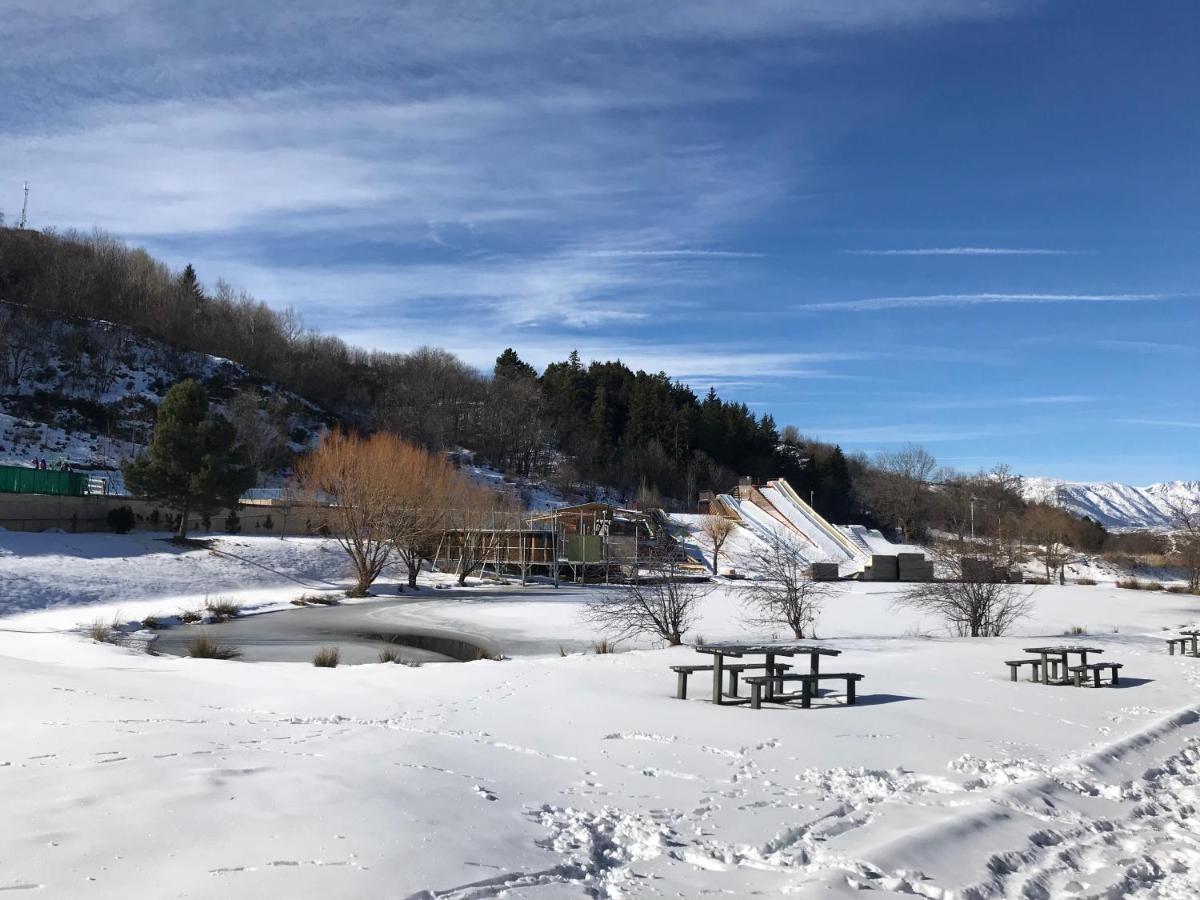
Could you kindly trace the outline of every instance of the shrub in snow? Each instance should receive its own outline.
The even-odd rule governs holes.
[[[899,606],[934,615],[941,619],[954,634],[965,637],[996,637],[1005,635],[1016,621],[1028,615],[1032,608],[1031,593],[1012,583],[991,581],[991,574],[983,571],[981,567],[963,563],[977,557],[979,546],[978,542],[969,547],[959,544],[931,549],[939,570],[948,574],[949,580],[912,584],[894,602]]]
[[[106,516],[106,521],[110,529],[117,534],[124,534],[133,529],[136,521],[135,515],[131,507],[125,505],[110,509]]]
[[[672,646],[681,644],[684,635],[694,623],[700,602],[714,588],[711,584],[694,581],[682,567],[684,560],[678,549],[661,538],[651,554],[647,573],[631,584],[608,593],[588,604],[584,614],[589,621],[619,639],[641,635],[656,636]]]
[[[384,649],[379,652],[378,659],[380,663],[397,663],[401,662],[400,656],[396,650],[390,647]]]
[[[338,597],[331,594],[304,594],[291,602],[295,605],[319,605],[330,606],[337,605],[341,602]]]
[[[229,534],[238,534],[241,530],[240,519],[235,509],[230,511],[224,522],[225,531]]]

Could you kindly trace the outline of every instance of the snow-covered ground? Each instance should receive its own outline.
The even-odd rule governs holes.
[[[345,584],[345,565],[333,543],[316,539],[220,538],[212,550],[176,551],[148,536],[0,534],[0,714],[5,724],[0,758],[0,889],[27,889],[56,897],[353,897],[380,894],[418,898],[549,897],[848,896],[1003,897],[1194,897],[1200,888],[1200,700],[1200,659],[1166,655],[1162,635],[1197,618],[1197,597],[1082,586],[1040,588],[1021,636],[988,640],[947,638],[933,622],[894,607],[896,585],[856,584],[828,603],[817,632],[827,645],[843,651],[836,668],[864,673],[857,707],[826,695],[812,710],[727,708],[674,699],[670,664],[697,660],[690,648],[632,650],[610,655],[572,653],[596,636],[578,613],[597,588],[537,585],[422,592],[372,610],[392,619],[485,634],[515,658],[466,664],[339,667],[178,659],[100,644],[65,629],[100,618],[170,614],[209,593],[276,608],[301,593]],[[1004,662],[1074,626],[1090,632],[1078,638],[1124,664],[1122,687],[1098,690],[1010,683]],[[706,598],[697,631],[709,640],[763,633],[744,625],[734,584],[725,582]],[[704,674],[693,676],[692,696],[705,696]]]

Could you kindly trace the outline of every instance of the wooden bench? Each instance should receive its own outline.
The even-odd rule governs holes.
[[[1121,663],[1105,662],[1073,666],[1069,669],[1073,673],[1074,685],[1078,687],[1083,686],[1083,682],[1089,670],[1092,675],[1094,687],[1101,687],[1100,674],[1102,670],[1109,669],[1111,674],[1111,685],[1117,685],[1119,681],[1119,671],[1122,667]]]
[[[702,671],[713,671],[714,665],[674,665],[669,668],[677,673],[677,688],[676,699],[687,699],[687,680],[691,673]],[[722,671],[729,673],[727,695],[733,697],[738,697],[738,676],[747,670],[766,669],[766,664],[746,664],[738,663],[722,665]],[[790,665],[777,663],[772,666],[779,674],[791,668]]]
[[[1196,639],[1191,637],[1172,637],[1166,639],[1168,646],[1170,655],[1175,655],[1175,647],[1178,643],[1181,655],[1188,655],[1188,645],[1192,644],[1192,653],[1189,655],[1196,655]]]
[[[1026,659],[1022,660],[1010,660],[1005,663],[1010,669],[1011,681],[1018,682],[1018,671],[1021,666],[1027,665],[1031,666],[1032,672],[1031,680],[1035,682],[1039,680],[1038,677],[1041,663],[1039,659]]]
[[[846,705],[854,705],[856,701],[856,683],[864,677],[861,673],[821,673],[816,675],[795,673],[772,676],[767,675],[744,678],[745,682],[751,686],[750,706],[754,709],[761,709],[762,693],[763,687],[769,683],[800,682],[801,688],[800,696],[802,708],[810,708],[812,699],[815,695],[819,682],[823,680],[846,680]],[[776,695],[772,699],[782,698],[786,699],[795,695]]]

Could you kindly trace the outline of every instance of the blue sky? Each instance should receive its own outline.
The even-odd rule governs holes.
[[[210,287],[219,276],[276,306],[294,305],[311,326],[381,350],[443,345],[483,368],[507,345],[540,366],[577,348],[585,358],[619,358],[746,402],[805,432],[871,452],[917,439],[946,463],[970,470],[1005,461],[1024,474],[1139,483],[1200,476],[1200,253],[1200,8],[1189,2],[910,0],[740,0],[380,3],[362,0],[184,4],[157,0],[0,0],[0,208],[16,213],[23,179],[32,181],[31,226],[101,228],[148,247],[178,267],[191,260]]]

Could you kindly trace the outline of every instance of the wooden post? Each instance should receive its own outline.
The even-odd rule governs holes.
[[[856,679],[848,678],[847,681],[847,690],[846,695],[847,701],[847,705],[856,705]]]
[[[712,702],[716,705],[722,705],[721,684],[723,672],[723,655],[719,652],[714,654],[713,683]]]

